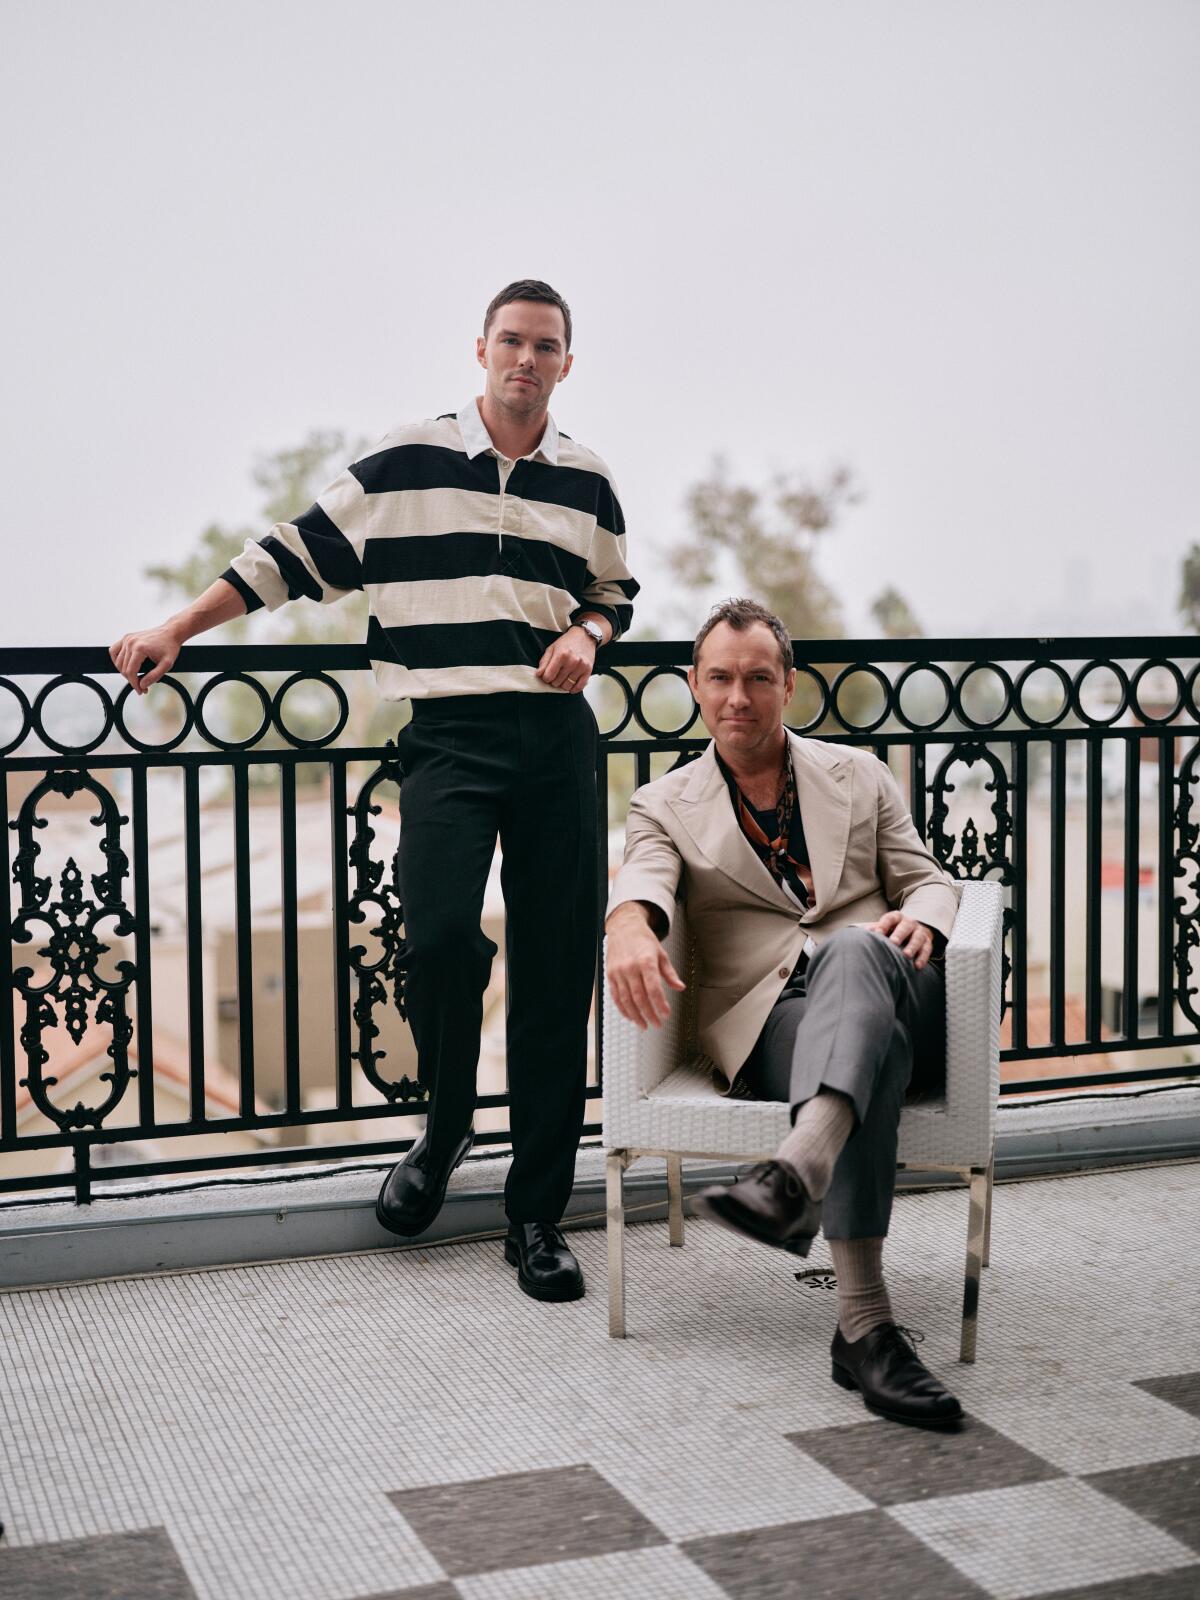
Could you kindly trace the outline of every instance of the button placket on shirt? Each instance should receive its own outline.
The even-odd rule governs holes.
[[[499,477],[498,516],[498,570],[502,575],[517,576],[519,564],[519,553],[515,552],[506,558],[504,552],[504,534],[506,530],[514,534],[519,532],[521,525],[520,497],[507,495],[507,485],[516,464],[513,460],[496,453]]]

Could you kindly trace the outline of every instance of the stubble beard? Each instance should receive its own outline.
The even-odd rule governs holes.
[[[493,397],[499,410],[511,420],[524,423],[548,410],[548,397],[541,385],[523,387],[505,377]]]

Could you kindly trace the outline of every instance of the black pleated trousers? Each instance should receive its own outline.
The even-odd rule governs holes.
[[[549,693],[502,693],[413,701],[413,718],[396,741],[403,773],[398,868],[408,954],[406,997],[422,1083],[431,1093],[426,1136],[435,1160],[447,1156],[465,1133],[474,1115],[483,998],[496,948],[480,929],[484,890],[498,838],[502,853],[501,879],[506,911],[507,1014],[506,1039],[513,1157],[504,1195],[510,1222],[559,1221],[569,1198],[584,1112],[587,1023],[595,976],[600,887],[596,784],[597,728],[591,709],[581,696]]]

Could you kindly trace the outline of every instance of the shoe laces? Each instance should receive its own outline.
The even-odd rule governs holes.
[[[556,1249],[565,1247],[565,1240],[561,1229],[558,1225],[547,1222],[536,1222],[529,1225],[531,1247],[535,1249]]]
[[[772,1159],[760,1163],[749,1169],[743,1178],[770,1181],[782,1180],[784,1195],[789,1199],[800,1199],[805,1192],[799,1178],[789,1166],[777,1160]]]
[[[893,1324],[891,1330],[887,1336],[887,1342],[899,1342],[911,1355],[916,1356],[916,1346],[926,1340],[923,1331],[910,1329],[901,1325]]]

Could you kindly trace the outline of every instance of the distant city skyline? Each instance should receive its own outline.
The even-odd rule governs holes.
[[[929,634],[1175,632],[1180,559],[1199,533],[1196,444],[1200,397],[1200,8],[1180,0],[1076,0],[986,8],[924,3],[615,5],[554,15],[532,5],[409,9],[374,0],[173,7],[118,0],[93,8],[7,2],[0,119],[7,155],[0,193],[9,242],[0,265],[8,580],[0,594],[0,637],[9,644],[104,644],[164,610],[142,567],[183,558],[208,522],[253,522],[252,461],[325,426],[376,439],[393,423],[456,408],[478,385],[472,344],[489,295],[514,276],[542,275],[564,291],[575,311],[577,364],[553,407],[560,424],[609,460],[630,518],[630,560],[644,587],[640,622],[662,626],[671,597],[662,549],[685,529],[684,495],[720,451],[740,479],[849,463],[866,492],[823,548],[822,571],[844,603],[848,634],[873,634],[869,604],[887,584],[900,589]]]

